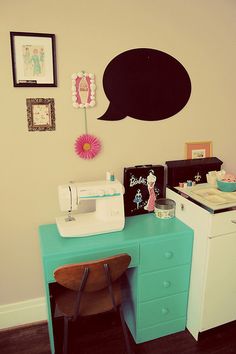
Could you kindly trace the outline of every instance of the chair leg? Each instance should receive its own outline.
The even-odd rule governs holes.
[[[123,315],[122,309],[120,305],[119,307],[119,311],[122,327],[125,340],[126,350],[127,350],[127,354],[133,354],[133,352],[131,348],[126,325]]]
[[[63,354],[68,354],[68,333],[69,319],[68,317],[64,317],[64,328],[63,343]]]

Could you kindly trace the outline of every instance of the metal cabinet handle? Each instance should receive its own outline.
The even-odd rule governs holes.
[[[171,286],[171,282],[169,281],[165,281],[167,280],[163,281],[163,284],[164,288],[169,288]]]
[[[163,315],[167,315],[169,313],[169,309],[167,308],[163,308],[162,307],[161,312]]]
[[[170,259],[173,257],[173,252],[169,251],[168,251],[166,252],[165,253],[165,258]]]

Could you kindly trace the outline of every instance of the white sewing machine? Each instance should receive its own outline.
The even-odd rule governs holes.
[[[58,190],[59,194],[59,199],[60,209],[67,212],[67,215],[56,218],[57,227],[61,236],[66,237],[81,237],[110,232],[119,231],[123,229],[125,224],[123,196],[124,192],[124,186],[117,180],[113,181],[101,181],[78,183],[71,183],[59,186]],[[79,203],[85,203],[91,200],[95,200],[95,211],[85,212],[78,212]],[[76,210],[77,210],[77,213],[71,213]]]

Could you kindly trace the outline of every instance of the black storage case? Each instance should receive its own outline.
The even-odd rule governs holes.
[[[154,206],[155,200],[164,196],[164,166],[160,165],[141,165],[137,166],[124,168],[124,185],[125,191],[124,198],[125,216],[132,216],[136,215],[149,213],[154,211]],[[154,186],[148,185],[148,180],[154,180]]]
[[[197,183],[205,183],[207,182],[206,178],[206,174],[210,171],[219,171],[223,162],[214,156],[209,158],[193,159],[182,160],[168,161],[166,162],[167,168],[167,186],[174,187],[178,186],[180,182],[185,182],[189,180],[195,181]]]

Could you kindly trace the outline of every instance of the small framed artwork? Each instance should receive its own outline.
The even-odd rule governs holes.
[[[186,143],[186,158],[189,159],[205,158],[213,156],[212,155],[212,142],[210,141],[205,141],[201,142],[190,142]]]
[[[13,83],[14,87],[56,87],[57,85],[55,41],[55,35],[53,34],[18,32],[10,32],[11,50],[12,63]]]
[[[28,130],[31,131],[51,131],[55,130],[55,110],[54,99],[52,98],[27,98],[26,101],[27,110]]]
[[[84,108],[93,107],[95,104],[95,91],[96,87],[95,82],[95,78],[94,74],[90,73],[83,72],[79,72],[72,75],[72,96],[73,106],[76,108]]]

